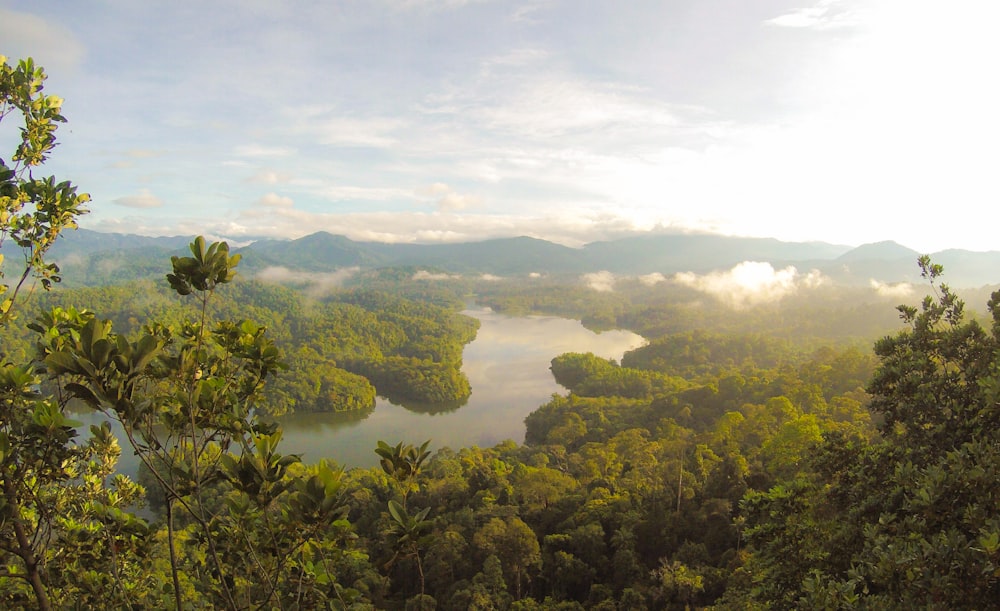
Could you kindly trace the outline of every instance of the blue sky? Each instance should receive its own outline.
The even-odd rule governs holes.
[[[361,240],[432,243],[526,234],[571,245],[647,231],[703,231],[849,244],[894,240],[926,253],[947,248],[999,250],[1000,84],[996,78],[1000,41],[993,31],[1000,9],[993,1],[841,0],[522,1],[450,0],[137,2],[132,0],[75,2],[0,0],[0,55],[35,58],[50,74],[47,90],[64,98],[67,123],[47,170],[75,182],[95,199],[83,226],[100,230],[158,235],[203,234],[239,241],[259,236],[298,237],[321,229]],[[1,151],[12,151],[11,126],[3,125]]]

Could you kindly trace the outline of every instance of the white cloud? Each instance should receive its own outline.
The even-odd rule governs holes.
[[[0,41],[11,56],[32,55],[53,74],[48,89],[66,99],[69,125],[62,127],[54,167],[105,203],[139,184],[171,200],[156,216],[119,218],[120,229],[135,227],[159,233],[236,221],[252,234],[298,236],[318,228],[395,241],[456,241],[525,233],[573,244],[659,223],[792,240],[823,240],[854,244],[891,238],[926,253],[948,247],[993,248],[999,216],[995,142],[1000,141],[1000,88],[988,77],[998,55],[1000,2],[962,2],[945,11],[939,3],[905,0],[799,0],[784,3],[722,2],[713,9],[673,2],[628,4],[597,3],[582,12],[573,3],[529,0],[437,14],[427,7],[461,6],[464,0],[361,3],[349,12],[327,2],[288,6],[256,0],[253,11],[188,11],[176,3],[153,10],[143,2],[115,11],[116,3],[58,3],[16,0],[0,9]],[[261,193],[245,187],[248,179],[288,195],[314,216],[277,217],[274,227],[261,218],[237,217],[240,204],[249,208]],[[171,155],[108,173],[109,157],[93,155],[95,150],[162,148]],[[393,214],[418,202],[439,213],[475,210],[467,221]],[[421,202],[413,187],[434,180],[455,190]],[[116,206],[96,207],[86,224],[112,226]],[[224,188],[233,198],[209,207],[202,196]],[[943,201],[960,203],[962,213],[939,215]],[[596,226],[603,210],[612,210],[610,229]],[[662,22],[675,28],[670,36],[655,36]],[[355,216],[317,215],[323,207]]]
[[[290,208],[295,204],[290,197],[282,196],[272,192],[266,194],[256,201],[256,205],[271,207]]]
[[[431,281],[450,280],[459,279],[462,277],[456,274],[440,273],[435,273],[424,270],[419,270],[411,276],[411,280],[426,280]]]
[[[0,8],[0,38],[3,42],[3,47],[0,52],[8,54],[8,63],[15,63],[21,59],[31,57],[35,60],[36,66],[43,66],[48,74],[59,73],[73,70],[81,64],[86,55],[86,48],[71,30],[36,15]]]
[[[415,10],[435,12],[439,11],[459,9],[469,5],[480,4],[490,2],[493,0],[388,0],[389,4],[399,10],[405,10],[410,11]]]
[[[650,228],[636,226],[630,219],[600,212],[566,212],[556,208],[544,215],[490,214],[444,214],[436,212],[386,211],[335,213],[308,211],[297,205],[292,207],[274,207],[252,206],[237,212],[234,219],[220,219],[203,217],[180,219],[144,217],[135,216],[115,219],[87,216],[80,221],[84,227],[101,231],[132,233],[143,235],[193,235],[211,233],[233,237],[241,236],[296,238],[318,230],[346,236],[353,240],[393,243],[456,243],[503,237],[524,236],[547,240],[573,247],[587,243],[635,235]]]
[[[825,29],[860,25],[860,20],[857,14],[847,6],[843,0],[820,0],[816,5],[798,8],[790,12],[765,21],[767,25],[792,28],[804,28]]]
[[[912,284],[904,282],[896,283],[885,283],[871,278],[869,283],[872,289],[881,297],[904,298],[913,294],[914,288]]]
[[[527,2],[522,4],[516,8],[510,17],[512,21],[533,25],[540,22],[534,15],[539,12],[552,2],[549,0],[539,0],[532,2]]]
[[[233,151],[237,156],[246,157],[286,157],[295,154],[295,149],[289,147],[275,146],[268,146],[257,144],[251,144],[247,145],[239,146]]]
[[[661,273],[656,272],[648,274],[639,276],[638,278],[639,282],[646,286],[653,286],[659,283],[666,281],[666,277]]]
[[[778,300],[795,293],[801,288],[815,288],[825,282],[825,277],[815,270],[804,275],[799,273],[793,265],[776,271],[770,263],[746,261],[727,271],[719,271],[701,275],[689,272],[679,273],[674,276],[674,282],[691,287],[711,295],[735,308],[740,308]]]
[[[385,148],[395,146],[399,140],[392,134],[404,126],[404,122],[398,119],[384,118],[347,118],[335,117],[316,122],[314,121],[302,126],[300,129],[307,130],[311,137],[316,138],[320,143],[335,146],[355,146],[377,148]]]
[[[417,189],[416,192],[418,196],[429,197],[438,197],[450,193],[451,190],[446,183],[437,182],[427,186]]]
[[[480,280],[492,282],[496,282],[502,280],[502,277],[487,273],[485,273],[480,276]]]
[[[438,209],[442,211],[454,211],[463,210],[479,203],[479,198],[472,196],[466,196],[455,193],[451,193],[438,200]]]
[[[540,48],[532,48],[520,47],[487,59],[482,62],[480,69],[482,73],[487,75],[491,73],[494,67],[499,67],[506,68],[515,67],[519,68],[538,64],[552,56],[550,52]]]
[[[462,195],[452,190],[447,184],[439,182],[416,190],[416,195],[425,200],[431,200],[440,212],[452,212],[466,209],[474,206],[480,203],[480,199],[476,196]]]
[[[134,195],[124,196],[112,200],[112,203],[122,206],[140,209],[159,208],[164,204],[159,198],[155,196],[147,189],[141,189],[139,193]]]
[[[517,77],[501,79],[506,87],[485,89],[469,98],[461,100],[460,113],[475,120],[477,124],[499,133],[511,133],[535,141],[573,134],[592,137],[595,130],[601,130],[606,142],[609,137],[613,139],[624,131],[646,131],[648,138],[649,130],[659,131],[679,126],[679,121],[674,112],[661,102],[645,95],[641,90],[612,83],[589,82],[563,77],[550,73],[540,74],[527,78],[519,72]],[[466,96],[476,90],[466,91]]]
[[[615,282],[615,275],[608,271],[600,271],[598,272],[584,274],[581,278],[586,285],[593,290],[600,292],[610,292],[614,290]]]
[[[270,184],[287,183],[291,179],[290,175],[273,170],[262,168],[246,179],[247,183]]]
[[[340,287],[359,271],[358,267],[343,268],[332,272],[310,272],[296,271],[280,266],[272,266],[264,269],[257,273],[255,278],[262,282],[303,285],[307,287],[305,291],[310,297],[317,298],[327,294]]]
[[[320,196],[333,201],[376,201],[399,200],[410,200],[412,196],[406,189],[387,187],[364,187],[343,185],[345,186],[318,186],[310,187],[310,191]]]

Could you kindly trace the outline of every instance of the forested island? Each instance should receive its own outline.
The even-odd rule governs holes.
[[[122,284],[62,289],[47,252],[86,210],[87,198],[70,185],[32,175],[52,149],[59,102],[41,92],[45,73],[27,61],[0,69],[3,114],[28,107],[23,145],[0,164],[0,237],[24,256],[3,263],[0,365],[0,606],[5,608],[672,609],[699,608],[986,609],[1000,601],[1000,367],[1000,293],[987,286],[962,295],[985,310],[965,312],[965,301],[943,282],[943,269],[925,256],[913,262],[929,295],[900,305],[870,290],[829,287],[764,303],[730,304],[676,284],[621,283],[609,292],[558,279],[534,284],[430,276],[405,267],[373,268],[322,295],[241,275],[240,256],[225,243],[195,238],[150,280],[146,269],[115,271]],[[293,410],[370,410],[375,393],[414,402],[461,402],[471,391],[461,370],[463,346],[476,335],[477,321],[459,313],[469,297],[502,311],[557,314],[581,319],[592,328],[628,328],[649,340],[617,362],[586,353],[566,353],[551,360],[552,376],[566,389],[527,417],[524,438],[488,447],[434,448],[424,439],[389,439],[373,448],[379,467],[343,469],[334,458],[310,464],[284,448],[276,415]],[[80,431],[72,411],[84,404],[121,426],[120,438],[106,424]],[[138,455],[143,468],[134,480],[116,471],[122,451]]]

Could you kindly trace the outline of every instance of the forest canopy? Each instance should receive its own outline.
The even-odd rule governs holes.
[[[379,466],[345,470],[329,459],[310,464],[284,450],[281,426],[263,416],[285,410],[365,410],[376,392],[406,401],[460,401],[470,390],[461,369],[463,346],[476,336],[476,321],[458,313],[459,288],[417,286],[408,273],[385,269],[368,289],[344,288],[322,298],[237,277],[241,257],[225,243],[197,238],[163,265],[166,278],[56,291],[62,272],[46,256],[60,234],[75,227],[89,198],[70,183],[35,177],[54,146],[62,100],[44,93],[45,73],[28,59],[13,66],[0,60],[0,119],[25,121],[13,152],[0,159],[0,240],[20,255],[0,261],[4,282],[0,294],[0,605],[4,608],[670,609],[703,608],[986,609],[1000,601],[1000,365],[1000,291],[991,295],[983,319],[968,315],[963,302],[942,280],[943,269],[922,256],[917,263],[931,294],[921,302],[871,317],[875,305],[819,298],[799,310],[765,306],[725,318],[721,310],[648,291],[588,297],[576,287],[481,287],[480,300],[500,308],[573,313],[596,324],[641,330],[650,342],[617,362],[586,353],[558,355],[550,372],[566,388],[527,417],[525,442],[432,451],[428,440],[388,440],[373,448]],[[81,431],[70,402],[86,404],[122,430],[118,437],[106,422]],[[137,481],[117,471],[123,446],[143,465]],[[873,350],[858,343],[879,334]]]

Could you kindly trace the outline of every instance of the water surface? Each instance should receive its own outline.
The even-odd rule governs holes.
[[[544,316],[514,317],[501,315],[484,307],[463,312],[480,320],[481,325],[475,340],[466,346],[463,355],[463,369],[470,381],[472,392],[468,402],[459,408],[435,413],[413,411],[378,397],[374,410],[361,419],[350,419],[338,414],[304,414],[282,418],[284,451],[301,453],[307,463],[328,457],[345,466],[372,466],[378,464],[374,450],[379,439],[393,445],[401,441],[417,445],[430,438],[433,450],[447,445],[455,449],[469,445],[489,446],[510,439],[520,443],[524,438],[524,418],[556,393],[566,392],[554,380],[549,369],[551,359],[565,352],[592,352],[602,357],[620,360],[624,352],[643,345],[644,340],[634,333],[618,330],[595,333],[584,328],[579,321]]]
[[[470,381],[472,392],[467,403],[457,408],[453,405],[423,406],[419,411],[396,405],[380,397],[373,409],[361,414],[316,413],[291,415],[280,419],[284,434],[281,453],[299,453],[309,464],[327,457],[346,467],[370,467],[378,464],[374,449],[379,439],[393,445],[402,441],[416,446],[431,439],[431,449],[448,446],[454,449],[474,445],[487,447],[508,439],[523,443],[525,429],[524,418],[556,393],[566,392],[554,380],[549,369],[551,358],[567,352],[592,352],[602,357],[620,360],[624,352],[643,345],[644,339],[631,332],[618,330],[595,333],[584,328],[579,321],[547,316],[512,317],[496,313],[486,308],[476,308],[463,312],[480,320],[481,324],[476,339],[464,348],[463,369]],[[139,464],[116,424],[123,451],[118,467],[122,472],[134,475]],[[73,418],[88,425],[105,419],[98,413],[74,414]]]

